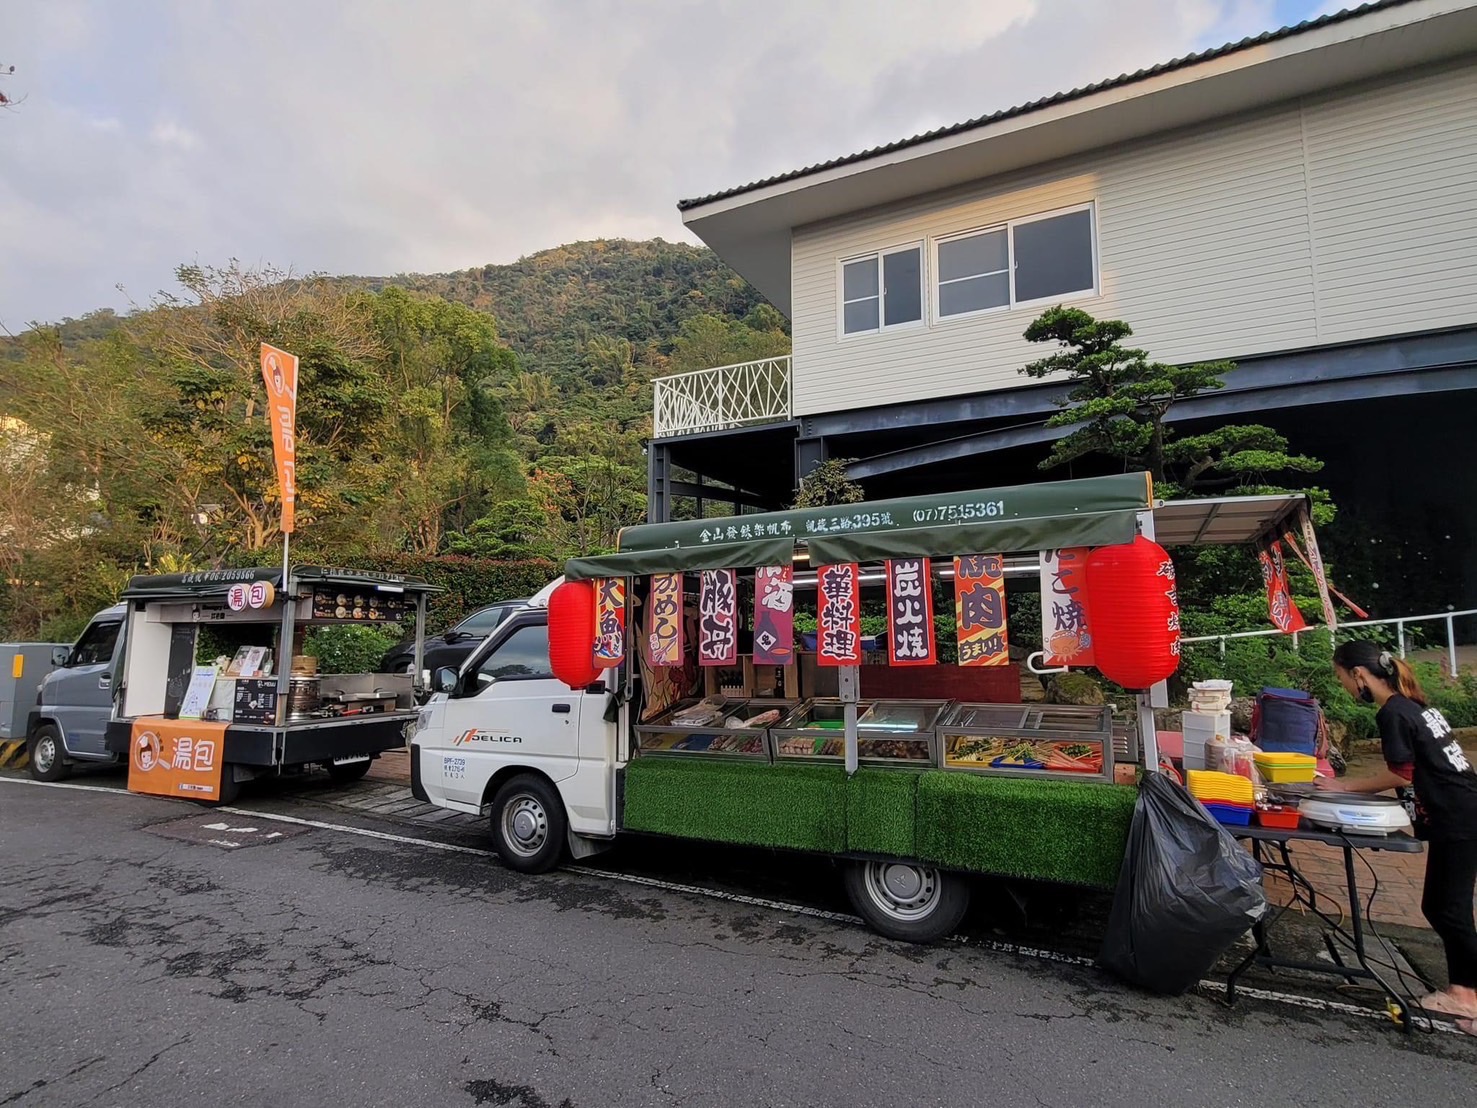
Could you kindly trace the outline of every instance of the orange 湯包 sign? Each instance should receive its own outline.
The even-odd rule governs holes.
[[[226,724],[193,720],[170,720],[159,717],[141,717],[133,722],[129,752],[128,791],[142,794],[199,800],[218,800],[220,796]]]
[[[282,508],[281,529],[285,535],[294,531],[296,489],[295,480],[295,420],[299,362],[298,357],[264,343],[260,353],[261,368],[268,395],[269,414]]]

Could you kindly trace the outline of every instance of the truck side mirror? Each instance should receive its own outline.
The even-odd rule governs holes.
[[[51,659],[53,667],[58,668],[62,668],[66,666],[70,655],[70,648],[58,646],[53,648]]]
[[[450,694],[455,691],[458,684],[458,671],[450,667],[441,667],[435,672],[433,686],[435,692]]]

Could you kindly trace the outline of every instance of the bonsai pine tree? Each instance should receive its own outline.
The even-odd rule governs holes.
[[[1125,468],[1146,468],[1166,495],[1261,489],[1273,474],[1318,472],[1323,462],[1289,452],[1287,440],[1272,428],[1254,424],[1223,426],[1178,439],[1168,421],[1175,402],[1224,387],[1223,375],[1236,369],[1233,362],[1219,361],[1176,366],[1151,361],[1147,352],[1123,345],[1133,330],[1125,321],[1100,321],[1081,309],[1058,306],[1045,311],[1026,329],[1024,337],[1034,343],[1057,343],[1057,351],[1024,367],[1020,372],[1035,379],[1062,377],[1069,387],[1046,426],[1066,430],[1040,465],[1047,470],[1095,453],[1121,460]]]

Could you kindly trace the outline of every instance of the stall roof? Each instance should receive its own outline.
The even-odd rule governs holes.
[[[242,583],[269,582],[280,588],[282,575],[280,567],[253,567],[244,569],[213,570],[179,574],[134,576],[129,582],[122,595],[124,600],[178,600],[223,599],[231,586]],[[421,579],[363,571],[307,566],[292,569],[293,580],[306,585],[322,584],[418,594],[425,594],[443,591]]]
[[[1164,546],[1191,545],[1236,545],[1253,543],[1270,533],[1278,533],[1295,520],[1298,514],[1309,502],[1306,496],[1299,494],[1270,495],[1170,501],[1156,506],[1153,513],[1156,541]]]
[[[791,558],[795,542],[806,543],[811,563],[858,562],[904,557],[933,557],[985,551],[1009,552],[1130,542],[1137,532],[1138,515],[1153,505],[1151,483],[1146,473],[1134,473],[806,509],[638,526],[622,531],[616,554],[572,559],[566,567],[566,577],[577,579],[782,564]]]

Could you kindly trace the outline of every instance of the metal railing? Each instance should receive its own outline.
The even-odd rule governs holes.
[[[1330,638],[1336,642],[1338,634],[1356,628],[1395,625],[1399,657],[1407,657],[1406,625],[1433,622],[1444,622],[1446,627],[1448,672],[1453,678],[1459,675],[1455,633],[1455,620],[1462,617],[1477,616],[1477,609],[1468,609],[1434,614],[1340,623]],[[1274,628],[1264,630],[1182,638],[1182,644],[1195,645],[1214,642],[1218,644],[1220,657],[1224,659],[1226,641],[1280,636],[1287,634]],[[1294,650],[1298,650],[1300,636],[1328,632],[1326,626],[1289,634]]]
[[[653,438],[682,434],[718,430],[791,418],[793,393],[791,356],[778,357],[693,371],[655,379],[653,383]]]

